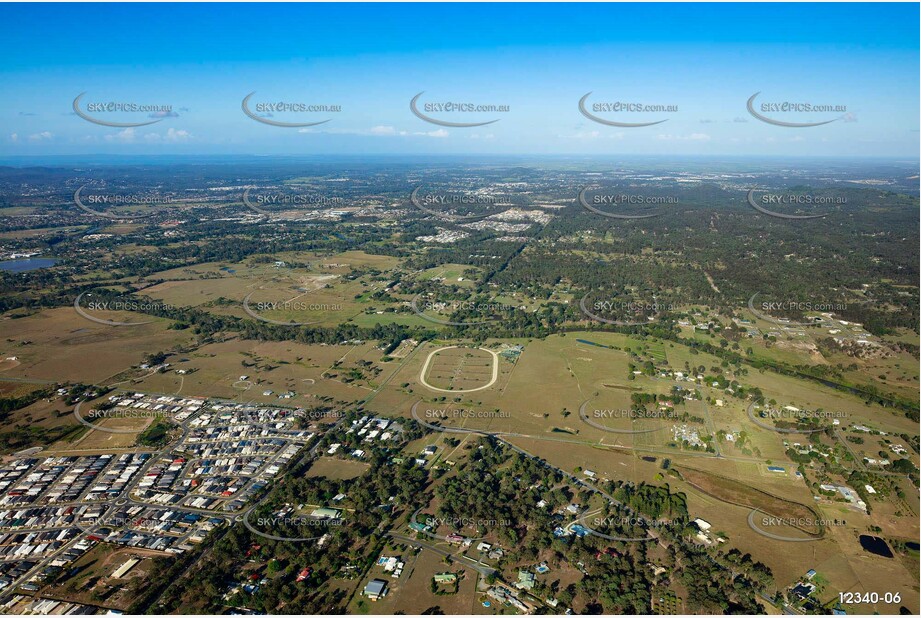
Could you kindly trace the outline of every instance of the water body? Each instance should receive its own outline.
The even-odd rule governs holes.
[[[0,262],[0,270],[15,273],[27,272],[44,268],[50,267],[57,263],[59,260],[55,258],[26,258]]]
[[[894,555],[886,542],[882,538],[868,535],[862,535],[858,538],[863,549],[869,552],[883,557],[892,558]]]

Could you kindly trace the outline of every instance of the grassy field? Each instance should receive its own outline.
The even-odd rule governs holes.
[[[269,263],[254,258],[238,263],[208,263],[160,272],[154,278],[164,281],[146,289],[145,294],[171,305],[199,307],[215,313],[250,319],[243,305],[245,298],[253,313],[271,321],[306,323],[328,326],[355,320],[366,326],[387,322],[424,323],[418,316],[391,313],[401,304],[372,301],[371,294],[383,289],[390,278],[383,274],[397,265],[397,259],[358,252],[347,252],[330,256],[302,252],[276,254]]]
[[[438,608],[446,614],[482,614],[491,613],[488,609],[483,607],[480,600],[486,596],[476,591],[477,572],[463,568],[459,563],[446,564],[441,556],[426,550],[417,551],[409,550],[402,552],[406,566],[400,579],[392,579],[389,573],[383,573],[380,567],[373,567],[367,579],[379,578],[387,581],[391,592],[383,599],[376,602],[366,601],[363,613],[384,614],[391,614],[398,611],[409,614],[433,613],[432,608]],[[461,572],[458,593],[438,595],[431,592],[431,583],[434,573],[447,572]],[[353,603],[350,609],[357,609],[357,603]],[[398,555],[397,551],[385,555]]]
[[[112,418],[101,420],[94,420],[93,423],[105,429],[117,429],[119,433],[114,433],[105,431],[89,429],[82,437],[68,446],[57,444],[51,447],[59,451],[66,449],[92,450],[119,449],[131,448],[135,446],[140,435],[154,423],[154,418]],[[120,433],[130,429],[133,433]]]
[[[471,348],[452,348],[435,351],[430,358],[425,380],[434,387],[449,390],[467,390],[477,388],[488,384],[491,379],[493,363],[492,355],[482,350]]]
[[[811,507],[773,495],[742,482],[682,465],[675,467],[680,473],[684,481],[700,491],[723,502],[739,506],[757,509],[769,515],[786,519],[819,520],[818,513]],[[800,528],[810,535],[818,536],[823,532],[820,527],[813,525]]]
[[[372,343],[334,346],[288,342],[261,342],[250,340],[231,339],[223,342],[205,345],[193,352],[175,360],[170,372],[151,375],[137,385],[138,390],[186,395],[204,396],[297,406],[313,405],[326,396],[341,401],[354,401],[366,397],[379,382],[387,378],[398,366],[398,361],[380,362],[384,354]],[[294,392],[291,399],[279,399],[279,393]],[[363,367],[360,362],[371,362],[374,369]],[[189,371],[186,375],[175,374],[177,368]],[[353,370],[360,372],[363,377],[355,378]],[[241,375],[247,375],[247,381],[240,382]]]
[[[479,269],[470,265],[460,264],[442,264],[440,265],[420,272],[416,274],[416,279],[425,280],[442,279],[446,284],[455,285],[461,287],[473,287],[474,281],[479,275]]]
[[[332,480],[348,480],[360,476],[369,470],[370,465],[365,463],[329,457],[319,457],[311,466],[305,475],[307,478],[320,477],[325,477]]]
[[[193,335],[186,331],[168,330],[168,320],[156,320],[152,323],[139,326],[118,327],[94,323],[80,316],[71,308],[57,308],[14,320],[0,319],[0,357],[16,356],[19,364],[2,372],[3,377],[14,377],[65,382],[103,383],[131,367],[140,364],[148,354],[157,353],[184,345],[192,340]],[[99,312],[92,313],[104,319],[132,321],[138,320],[138,316],[124,312]]]

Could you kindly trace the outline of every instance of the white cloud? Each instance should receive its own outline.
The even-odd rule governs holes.
[[[54,137],[52,133],[48,131],[44,131],[42,132],[29,135],[28,139],[33,142],[46,141],[50,140]]]
[[[397,133],[396,129],[392,126],[379,125],[371,128],[370,132],[375,135],[396,135]]]
[[[186,142],[192,137],[190,133],[186,130],[180,129],[169,128],[166,135],[164,137],[165,141],[174,143],[179,142]]]
[[[711,140],[711,136],[704,133],[693,133],[689,135],[660,134],[656,136],[656,139],[664,141],[694,141],[703,142]]]
[[[10,136],[9,140],[13,142],[17,142],[19,141],[19,137],[17,133],[12,133]]]
[[[389,125],[377,125],[367,129],[324,129],[320,130],[311,128],[300,128],[297,133],[319,134],[328,135],[348,135],[388,137],[389,136],[412,136],[433,137],[438,138],[447,137],[449,134],[446,130],[442,129],[426,132],[416,132],[410,133],[404,130],[398,130],[394,127]]]
[[[571,139],[583,141],[591,141],[604,138],[609,139],[620,140],[624,139],[625,135],[623,132],[608,133],[597,130],[583,131],[585,130],[570,134],[557,136],[563,139]]]
[[[163,134],[152,132],[139,136],[134,127],[128,127],[114,134],[106,135],[104,138],[106,142],[113,143],[132,144],[137,142],[139,137],[146,143],[152,144],[161,143],[181,143],[189,141],[192,137],[190,133],[183,129],[170,128]]]
[[[427,132],[414,132],[413,135],[420,136],[432,137],[437,138],[444,138],[449,136],[449,132],[443,128]]]
[[[117,133],[104,136],[105,141],[112,143],[133,143],[136,137],[136,133],[134,127],[128,127]]]

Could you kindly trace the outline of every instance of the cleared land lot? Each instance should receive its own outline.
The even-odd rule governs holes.
[[[377,567],[373,568],[368,579],[379,578],[387,581],[390,591],[384,599],[376,602],[366,601],[364,613],[389,614],[399,611],[409,614],[433,613],[430,609],[438,607],[446,614],[477,614],[492,613],[489,609],[483,608],[479,600],[482,595],[476,591],[476,573],[465,569],[458,563],[446,564],[440,555],[424,550],[415,555],[411,550],[402,554],[408,559],[403,575],[398,579],[391,578],[389,573],[385,574]],[[459,591],[454,594],[437,595],[431,592],[431,583],[434,573],[449,572],[466,572],[459,584]]]
[[[702,492],[723,502],[759,510],[766,514],[787,520],[804,521],[816,521],[820,519],[818,514],[812,507],[765,492],[750,485],[733,479],[681,465],[675,467],[688,484]],[[823,531],[815,525],[797,526],[806,533],[817,536]]]
[[[391,277],[374,273],[390,271],[399,263],[397,259],[385,256],[375,256],[359,252],[347,252],[330,256],[304,252],[274,254],[270,262],[256,258],[234,263],[208,263],[161,272],[149,278],[164,281],[145,289],[144,293],[165,303],[177,306],[195,306],[213,313],[251,319],[254,314],[268,321],[314,324],[333,327],[341,323],[353,321],[362,326],[393,322],[409,324],[426,324],[423,319],[411,313],[394,313],[402,304],[371,299],[372,294],[383,290]],[[244,300],[251,311],[245,311]]]
[[[18,377],[42,380],[80,382],[91,384],[101,384],[131,367],[142,363],[147,355],[177,348],[192,341],[193,335],[187,331],[168,330],[169,320],[157,320],[147,325],[118,327],[94,323],[78,315],[72,307],[42,311],[37,314],[13,320],[0,320],[0,339],[3,343],[0,352],[4,357],[16,355],[20,364],[3,372],[3,377]],[[140,319],[138,315],[125,312],[108,312],[96,311],[92,314],[103,319],[132,321]]]
[[[50,585],[41,590],[41,595],[50,598],[67,600],[92,605],[98,605],[109,609],[126,610],[144,588],[146,579],[152,567],[152,559],[165,556],[160,552],[154,552],[136,548],[124,549],[101,542],[82,556],[72,565],[73,575],[62,579],[59,583]],[[117,579],[112,577],[114,571],[131,558],[141,559],[124,577]]]
[[[176,359],[168,372],[151,375],[143,380],[137,388],[144,391],[195,396],[205,396],[298,406],[315,405],[325,396],[341,401],[353,401],[366,397],[379,382],[385,380],[398,366],[398,361],[380,362],[383,354],[374,343],[340,345],[302,344],[294,342],[262,342],[251,340],[232,339],[224,342],[205,345],[190,353]],[[293,398],[279,400],[279,394],[294,392]],[[176,374],[175,370],[187,371],[185,375]],[[363,362],[381,370],[374,371]],[[239,380],[244,374],[248,380]]]
[[[305,475],[307,477],[325,477],[334,480],[347,480],[355,478],[362,475],[370,469],[370,465],[362,462],[345,460],[331,457],[319,457],[311,466]]]

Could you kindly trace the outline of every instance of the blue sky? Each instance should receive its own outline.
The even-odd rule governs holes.
[[[0,72],[0,155],[101,154],[515,154],[824,155],[917,157],[919,152],[919,6],[915,4],[395,4],[305,5],[195,4],[70,4],[48,5],[4,4],[0,6],[0,39],[5,43]],[[154,125],[127,128],[104,127],[75,116],[70,105],[84,91],[84,101],[169,105],[172,113]],[[331,121],[310,128],[280,128],[249,119],[241,110],[242,97],[255,90],[253,101],[339,105],[341,112],[256,114],[265,119],[288,122]],[[446,101],[509,106],[505,113],[429,113],[430,117],[451,122],[499,121],[488,126],[456,128],[427,123],[411,113],[408,102],[423,90],[420,105]],[[757,104],[789,102],[846,107],[846,112],[764,112],[765,116],[789,122],[836,121],[809,128],[782,127],[757,120],[746,109],[746,100],[758,91]],[[673,112],[596,112],[597,117],[618,122],[668,121],[645,127],[613,127],[588,119],[579,112],[578,100],[590,91],[588,105],[622,101],[678,107]],[[119,123],[151,120],[149,113],[89,114]]]

